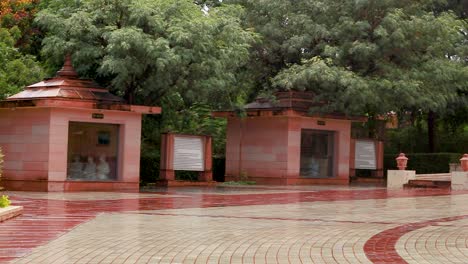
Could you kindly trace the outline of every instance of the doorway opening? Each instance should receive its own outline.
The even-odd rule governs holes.
[[[334,144],[335,132],[331,131],[316,130],[306,129],[302,129],[301,134],[300,169],[300,174],[302,178],[331,178],[335,177],[334,168]]]

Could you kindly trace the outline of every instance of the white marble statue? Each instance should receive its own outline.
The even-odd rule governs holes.
[[[302,157],[301,160],[300,164],[301,166],[301,173],[308,177],[316,177],[320,176],[320,164],[318,159],[313,156],[314,157]]]
[[[83,178],[88,179],[95,179],[96,175],[96,164],[92,156],[88,156],[88,161],[85,165],[83,172]]]
[[[82,177],[83,169],[83,165],[80,161],[80,157],[78,156],[74,156],[73,158],[73,162],[69,164],[68,177],[72,179],[77,179]]]
[[[99,155],[99,161],[96,168],[96,175],[97,179],[101,180],[105,180],[109,179],[110,168],[108,162],[107,164],[105,155],[101,155],[100,157]]]

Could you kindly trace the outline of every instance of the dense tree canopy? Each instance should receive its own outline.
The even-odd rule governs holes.
[[[38,15],[37,22],[50,33],[44,40],[44,53],[59,63],[65,53],[71,52],[80,73],[93,77],[110,80],[111,86],[131,102],[148,103],[157,103],[165,96],[172,93],[179,93],[185,101],[210,103],[214,108],[231,103],[239,92],[236,86],[236,70],[245,65],[248,59],[250,43],[254,41],[255,34],[241,28],[239,21],[242,8],[233,5],[211,8],[208,13],[202,11],[200,6],[189,0],[125,0],[121,1],[87,0],[71,10],[69,6],[57,7],[53,10],[45,9]]]
[[[258,86],[268,89],[289,89],[310,90],[316,92],[318,100],[330,102],[328,111],[340,111],[356,113],[384,113],[391,110],[414,109],[430,110],[443,109],[458,96],[467,89],[468,71],[466,66],[467,48],[467,24],[451,13],[440,12],[436,15],[434,11],[436,1],[426,1],[328,0],[306,1],[308,0],[270,1],[239,0],[249,11],[246,18],[247,26],[255,27],[263,38],[263,42],[255,46],[252,66],[255,71]]]
[[[13,29],[8,30],[4,28],[0,28],[0,99],[3,99],[20,91],[25,86],[39,81],[43,75],[42,69],[38,63],[35,60],[34,56],[28,55],[24,55],[14,46],[21,34],[20,30],[16,27],[11,28]]]
[[[21,32],[21,35],[16,40],[15,46],[19,48],[21,52],[33,54],[38,54],[40,47],[40,43],[42,34],[33,24],[34,18],[38,10],[40,0],[0,0],[0,27],[10,29],[17,26]]]

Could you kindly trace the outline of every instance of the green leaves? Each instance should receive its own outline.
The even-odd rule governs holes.
[[[68,14],[60,11],[56,12],[47,9],[40,13],[36,20],[51,33],[44,41],[44,54],[59,59],[67,52],[74,52],[74,62],[78,64],[78,71],[83,75],[104,80],[104,85],[111,85],[113,89],[134,103],[157,104],[161,102],[161,98],[170,91],[177,91],[189,105],[195,102],[205,102],[217,107],[229,105],[230,101],[222,100],[218,95],[219,91],[230,93],[236,83],[234,76],[239,68],[245,65],[249,56],[249,47],[255,40],[255,33],[242,29],[239,17],[242,13],[242,9],[235,5],[212,7],[206,15],[201,11],[200,6],[189,0],[153,0],[98,1],[83,1],[81,5]]]
[[[466,58],[467,28],[466,23],[458,19],[451,13],[433,13],[434,6],[440,4],[433,0],[421,1],[332,0],[304,1],[259,1],[237,0],[247,7],[247,22],[249,26],[253,25],[263,38],[261,43],[255,47],[252,68],[257,74],[257,85],[261,85],[267,89],[286,89],[309,90],[317,94],[317,100],[328,103],[327,110],[358,114],[375,114],[408,109],[433,110],[442,110],[460,95],[460,90],[466,90],[466,62],[461,58]],[[325,112],[325,107],[317,110]]]
[[[369,97],[374,97],[378,98],[368,86],[368,80],[344,68],[333,65],[331,60],[325,60],[319,57],[315,57],[309,60],[303,60],[300,65],[296,64],[280,72],[273,80],[273,85],[279,89],[287,89],[306,90],[314,92],[317,102],[328,103],[320,109],[314,109],[319,112],[338,111],[346,113],[352,113],[361,108],[367,106],[362,102]],[[375,103],[368,102],[367,107],[373,105],[375,108]]]
[[[0,198],[0,208],[4,208],[10,206],[11,202],[9,199],[10,198],[6,195],[2,195]]]
[[[16,38],[18,37],[18,28],[14,27],[12,29],[8,30],[4,28],[0,28],[0,99],[3,99],[20,91],[24,86],[29,85],[38,81],[42,78],[43,74],[42,70],[39,64],[36,62],[34,57],[30,55],[23,55],[13,46],[16,42]]]

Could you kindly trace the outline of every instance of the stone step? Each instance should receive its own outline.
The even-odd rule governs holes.
[[[451,181],[451,174],[449,173],[444,173],[442,174],[420,174],[416,175],[416,180],[421,180],[438,181]]]
[[[403,188],[432,188],[449,189],[451,186],[451,181],[437,180],[425,180],[418,179],[414,180],[409,180],[409,182],[403,186],[405,187]]]

